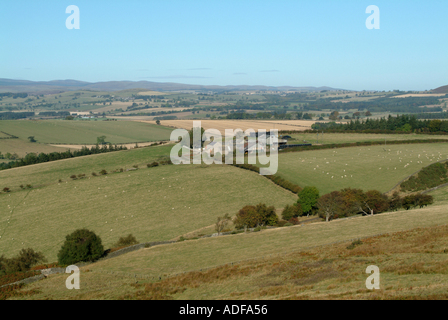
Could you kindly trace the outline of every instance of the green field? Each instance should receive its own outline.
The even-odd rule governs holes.
[[[384,152],[384,146],[354,147],[301,152],[279,153],[279,159],[278,174],[284,178],[302,187],[309,186],[316,186],[322,195],[326,193],[344,188],[359,188],[365,191],[375,189],[383,192],[387,192],[403,179],[424,167],[440,160],[448,159],[448,143],[436,143],[432,144],[389,145]]]
[[[69,177],[73,175],[85,174],[89,176],[93,172],[97,173],[103,169],[109,172],[115,170],[122,168],[125,170],[131,168],[135,165],[143,166],[162,157],[169,156],[172,145],[149,147],[109,153],[86,156],[63,160],[4,170],[0,171],[0,187],[3,188],[7,186],[13,190],[18,190],[21,184],[30,184],[34,186],[55,183],[60,179],[64,181],[70,180]]]
[[[44,120],[40,121],[0,121],[0,131],[4,131],[14,135],[24,140],[33,135],[39,143],[56,144],[96,144],[98,136],[106,136],[106,141],[114,144],[155,141],[169,140],[172,129],[151,124],[131,121],[77,121],[55,120]]]
[[[284,134],[294,138],[288,140],[288,144],[294,144],[309,143],[316,144],[317,142],[320,144],[339,144],[343,143],[366,142],[376,142],[378,141],[383,142],[387,145],[388,141],[416,140],[431,139],[445,139],[448,141],[448,135],[435,135],[413,134],[369,134],[337,133],[318,133],[320,135],[308,133],[293,133],[291,134]]]
[[[0,194],[0,252],[8,256],[15,254],[21,249],[30,247],[43,252],[50,261],[57,261],[56,255],[67,235],[77,229],[85,227],[94,231],[102,238],[107,249],[121,237],[131,233],[141,242],[169,240],[189,232],[212,225],[216,222],[217,217],[228,213],[233,217],[244,205],[255,205],[262,202],[280,209],[297,200],[297,196],[275,185],[267,179],[254,173],[229,166],[179,166],[171,165],[152,168],[143,168],[138,170],[95,177],[90,176],[91,170],[86,172],[86,179],[53,184],[30,190],[18,191],[8,194]],[[35,174],[43,178],[46,172],[53,173],[51,168],[62,163],[69,166],[79,159],[39,165],[48,169]],[[18,175],[23,170],[30,171],[31,167],[14,169]],[[115,155],[107,154],[103,158]]]

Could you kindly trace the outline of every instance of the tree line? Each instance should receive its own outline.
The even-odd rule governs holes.
[[[418,120],[415,115],[399,115],[395,117],[389,115],[388,119],[384,117],[379,119],[352,120],[347,123],[338,123],[334,122],[324,123],[316,123],[312,125],[312,129],[320,131],[324,130],[327,132],[351,132],[371,130],[376,130],[379,132],[395,132],[412,133],[410,132],[419,133],[429,133],[448,132],[448,121],[435,120]]]
[[[32,153],[28,154],[23,158],[16,161],[12,161],[7,163],[0,163],[0,170],[2,170],[19,167],[35,164],[54,161],[65,159],[72,158],[89,155],[112,152],[116,151],[127,150],[127,148],[123,146],[119,146],[110,144],[108,145],[103,145],[101,148],[98,144],[89,149],[85,146],[80,150],[72,151],[68,150],[64,152],[55,152],[47,154],[43,153],[38,154]]]

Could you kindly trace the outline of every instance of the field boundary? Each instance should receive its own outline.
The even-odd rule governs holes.
[[[443,160],[440,160],[436,162],[430,164],[424,167],[423,167],[419,170],[408,176],[402,180],[397,184],[390,190],[382,194],[388,194],[392,192],[393,191],[404,182],[420,172],[425,168],[426,168],[434,164],[444,162],[448,162],[447,158]],[[420,192],[422,194],[428,193],[428,192],[436,190],[439,188],[448,184],[444,184],[431,189]]]
[[[2,133],[5,135],[9,136],[7,137],[0,137],[0,139],[19,139],[18,137],[7,133],[3,131],[0,131]]]

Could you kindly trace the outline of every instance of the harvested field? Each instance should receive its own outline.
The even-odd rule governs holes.
[[[218,129],[223,135],[226,129],[239,129],[246,130],[251,128],[255,130],[265,129],[268,130],[272,129],[300,131],[311,129],[311,125],[315,123],[315,121],[298,120],[284,121],[280,121],[236,120],[201,120],[202,127],[206,129]],[[193,120],[162,120],[160,125],[190,130],[193,126]],[[151,121],[147,123],[156,123]]]

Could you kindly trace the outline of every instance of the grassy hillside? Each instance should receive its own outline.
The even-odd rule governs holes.
[[[386,152],[384,146],[355,147],[301,152],[279,153],[279,161],[278,174],[284,178],[301,186],[316,186],[322,194],[348,187],[359,188],[365,190],[376,189],[383,192],[390,190],[401,180],[430,164],[448,158],[447,143],[432,144],[398,145],[387,146]]]
[[[12,189],[19,189],[20,184],[30,184],[34,186],[52,183],[57,183],[59,179],[67,181],[71,175],[85,174],[88,176],[93,172],[97,173],[104,169],[108,171],[116,170],[121,168],[126,169],[131,168],[135,165],[143,166],[161,157],[168,156],[172,147],[171,145],[151,147],[87,156],[64,160],[11,169],[0,171],[0,188],[8,187]]]
[[[45,120],[41,121],[0,121],[0,130],[16,136],[24,140],[33,135],[37,141],[41,143],[80,144],[96,144],[98,136],[106,136],[106,141],[114,144],[152,141],[169,140],[172,129],[152,124],[130,121],[77,121],[55,120]]]
[[[196,271],[164,280],[148,286],[147,292],[142,292],[140,297],[166,298],[165,293],[177,299],[281,299],[298,297],[335,298],[387,298],[391,296],[446,293],[445,277],[448,272],[445,254],[448,243],[447,227],[433,227],[440,224],[448,224],[445,205],[430,208],[336,221],[325,223],[268,230],[256,233],[195,240],[140,250],[112,259],[99,262],[81,269],[81,291],[68,291],[64,286],[67,275],[53,275],[46,280],[26,287],[27,290],[38,288],[42,293],[30,297],[34,299],[54,298],[59,299],[113,299],[128,294],[133,294],[137,291],[144,291],[143,287],[136,288],[134,274],[141,285],[155,280],[141,278],[145,276],[165,279],[166,275]],[[312,249],[306,247],[326,244],[384,233],[394,232],[431,227],[367,240],[362,240],[363,244],[351,250],[347,249],[348,243]],[[381,291],[373,293],[365,289],[366,269],[370,264],[379,266],[381,274]],[[247,259],[255,259],[233,265],[223,265]],[[419,291],[409,291],[415,286]],[[200,271],[209,267],[213,269]]]
[[[142,168],[136,171],[109,174],[105,176],[92,177],[89,173],[95,170],[83,171],[88,175],[85,179],[52,184],[43,187],[0,195],[0,251],[7,256],[15,255],[20,249],[29,247],[43,252],[50,261],[57,261],[56,255],[67,235],[79,228],[87,228],[98,233],[107,249],[121,237],[132,233],[138,240],[143,242],[168,240],[189,232],[215,224],[217,216],[222,216],[227,213],[233,217],[244,205],[254,205],[261,202],[281,208],[296,201],[297,196],[275,185],[267,179],[253,173],[228,166],[176,166],[172,165],[153,168]],[[66,161],[68,168],[73,161]]]

